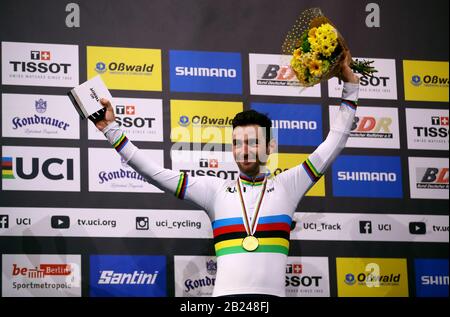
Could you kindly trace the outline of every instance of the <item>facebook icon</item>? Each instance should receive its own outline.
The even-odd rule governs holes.
[[[7,215],[0,215],[0,229],[5,229],[9,228],[9,216]]]
[[[361,221],[359,222],[360,232],[362,234],[372,234],[372,222],[370,221]]]

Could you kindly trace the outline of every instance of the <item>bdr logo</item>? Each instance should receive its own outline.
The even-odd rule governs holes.
[[[79,168],[79,149],[75,148],[56,148],[34,147],[23,147],[3,146],[2,168],[2,184],[4,190],[25,190],[48,191],[80,191]]]
[[[163,297],[167,296],[166,285],[166,256],[118,256],[110,255],[100,256],[90,256],[90,297]]]
[[[339,156],[332,167],[333,181],[333,192],[334,196],[343,197],[374,197],[403,198],[401,164],[400,157],[362,156]]]

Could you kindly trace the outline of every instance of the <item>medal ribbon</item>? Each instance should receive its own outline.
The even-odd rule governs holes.
[[[256,219],[258,219],[258,216],[262,203],[265,193],[267,182],[267,178],[264,179],[263,186],[256,208],[254,212],[254,217],[253,217],[251,226],[250,226],[248,218],[247,210],[245,204],[242,191],[241,182],[240,178],[239,178],[237,183],[239,191],[239,195],[243,213],[245,222],[245,227],[246,231],[249,236],[253,236],[253,235],[256,230]]]

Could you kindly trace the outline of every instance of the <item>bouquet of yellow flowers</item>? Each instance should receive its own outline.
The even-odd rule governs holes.
[[[331,21],[322,14],[320,8],[313,8],[305,11],[301,14],[292,28],[288,33],[282,47],[282,52],[287,55],[292,55],[290,65],[299,81],[302,86],[307,87],[312,86],[325,79],[328,79],[336,75],[339,70],[339,63],[342,59],[347,46],[343,38]],[[374,61],[352,61],[350,67],[355,71],[365,76],[371,76],[376,70],[370,65]]]

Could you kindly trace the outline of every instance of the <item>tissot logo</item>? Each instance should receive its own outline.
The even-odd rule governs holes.
[[[369,76],[361,76],[360,81],[359,98],[372,99],[383,99],[396,100],[397,98],[396,62],[394,59],[384,59],[366,58],[375,62],[372,64],[378,71],[375,76],[367,77]],[[342,81],[336,78],[329,79],[329,96],[338,98],[341,97],[342,89],[343,85]],[[359,58],[353,58],[356,60]]]
[[[286,266],[285,277],[286,297],[325,297],[329,296],[328,258],[320,257],[288,257],[288,262]]]
[[[431,127],[413,127],[416,133],[417,137],[430,137],[434,138],[438,137],[443,138],[448,137],[448,117],[440,117],[432,116],[430,122],[431,120]]]
[[[203,168],[217,168],[219,167],[219,163],[217,159],[200,159],[199,164],[200,167]]]
[[[230,152],[212,152],[190,151],[171,151],[172,163],[173,170],[178,170],[185,173],[190,177],[205,176],[209,176],[216,177],[228,180],[237,180],[239,173],[239,171]]]
[[[50,60],[51,55],[50,51],[31,51],[31,59],[34,60]]]
[[[135,106],[133,105],[116,105],[116,114],[121,115],[127,114],[128,115],[134,115],[135,113]]]
[[[69,63],[44,63],[17,61],[12,61],[8,62],[13,66],[13,72],[20,72],[24,73],[26,72],[33,73],[37,72],[42,73],[51,73],[55,74],[60,73],[67,74],[69,69],[72,65]],[[37,51],[31,51],[31,60],[50,61],[50,57],[51,55],[49,51],[45,51],[41,52]]]
[[[427,109],[406,109],[406,114],[408,134],[408,148],[413,149],[447,150],[449,143],[449,110]]]
[[[153,123],[157,118],[151,117],[141,117],[137,116],[136,110],[136,106],[132,105],[116,105],[116,112],[118,115],[116,118],[116,122],[121,126],[127,128],[134,127],[138,129],[144,128],[145,129],[152,129]],[[124,116],[118,116],[122,114]]]
[[[70,217],[68,216],[52,216],[51,219],[51,227],[55,229],[68,229],[70,226]]]
[[[180,51],[172,50],[169,53],[170,69],[170,86],[172,91],[189,92],[221,93],[242,94],[242,80],[241,57],[239,53],[206,52],[194,51]]]
[[[286,269],[286,274],[302,274],[303,269],[301,268],[303,267],[302,264],[298,263],[294,263],[290,264],[287,264]]]
[[[2,42],[2,78],[3,84],[17,85],[50,86],[72,87],[78,85],[78,47],[74,45],[66,45],[50,44],[32,43]]]
[[[158,99],[123,98],[114,98],[114,108],[116,116],[116,121],[130,140],[137,141],[150,141],[159,142],[163,141],[163,125],[162,104],[162,100]],[[104,136],[93,124],[89,123],[88,126],[90,139],[103,140]]]

